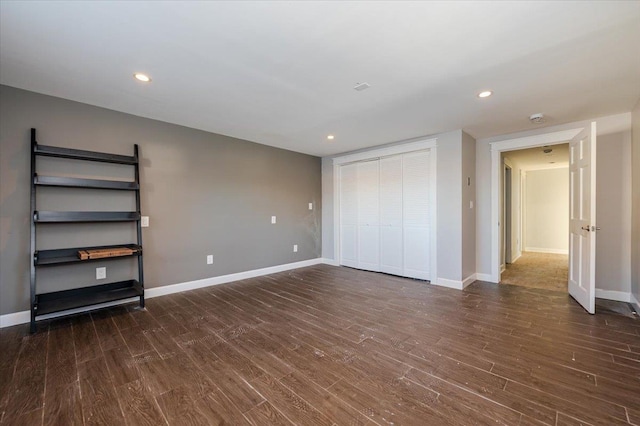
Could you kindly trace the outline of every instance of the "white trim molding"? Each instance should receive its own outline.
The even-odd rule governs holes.
[[[462,281],[446,279],[444,278],[436,278],[438,279],[431,282],[431,283],[438,286],[450,288],[458,290],[463,290]]]
[[[476,273],[475,276],[476,276],[476,280],[482,281],[491,282],[491,278],[492,278],[491,274],[480,273]]]
[[[477,274],[475,273],[462,280],[462,285],[464,289],[477,280]]]
[[[619,291],[606,290],[595,288],[595,297],[597,298],[610,300],[614,301],[625,302],[631,302],[632,293],[630,293]]]
[[[319,264],[334,264],[333,260],[322,258],[316,258],[307,260],[247,271],[209,278],[164,286],[145,289],[145,298],[148,299],[175,293],[232,282],[286,271]],[[66,315],[91,311],[105,307],[119,305],[138,301],[138,297],[73,309],[41,316],[37,320],[44,320]],[[0,328],[27,323],[30,323],[30,310],[0,315]]]
[[[568,249],[543,248],[535,247],[525,247],[525,252],[543,253],[554,254],[559,254],[568,255],[569,253]]]
[[[378,158],[406,153],[434,148],[438,145],[436,137],[412,142],[403,143],[391,146],[354,153],[341,156],[333,157],[332,160],[334,165],[342,165],[350,163]]]
[[[438,278],[432,284],[439,286],[460,290],[462,290],[477,280],[477,275],[479,275],[475,273],[461,281],[457,280],[453,280],[442,278]]]

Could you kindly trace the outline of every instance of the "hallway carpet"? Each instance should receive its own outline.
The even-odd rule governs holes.
[[[523,252],[521,257],[514,264],[507,264],[506,269],[502,274],[500,284],[509,284],[532,288],[536,288],[557,291],[567,292],[568,272],[568,255],[530,252]]]

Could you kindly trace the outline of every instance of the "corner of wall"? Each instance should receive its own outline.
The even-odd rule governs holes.
[[[632,299],[635,299],[636,308],[640,310],[639,300],[640,302],[640,98],[632,111],[632,145],[631,149],[632,153],[632,216],[631,220],[632,226],[631,251],[631,289]]]

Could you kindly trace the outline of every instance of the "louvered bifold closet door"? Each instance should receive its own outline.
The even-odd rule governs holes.
[[[379,254],[380,240],[379,211],[379,160],[370,161],[357,163],[357,185],[358,199],[357,203],[358,229],[358,268],[373,271],[380,271],[380,258]]]
[[[357,231],[358,221],[358,177],[357,164],[351,164],[340,167],[340,264],[346,266],[358,268],[358,235]]]
[[[403,176],[402,155],[380,158],[380,271],[397,275],[403,275]]]
[[[430,203],[430,153],[426,151],[403,154],[403,174],[402,178],[403,184],[403,244],[404,276],[421,279],[430,280],[430,258],[431,232],[430,225],[431,221],[430,214],[432,207]]]

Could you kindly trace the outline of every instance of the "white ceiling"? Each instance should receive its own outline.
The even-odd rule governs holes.
[[[630,111],[640,97],[640,2],[178,2],[0,1],[0,83],[142,116],[315,155],[327,155],[462,128],[477,139],[532,128],[527,116],[539,112],[546,113],[548,126]],[[148,73],[154,81],[144,86],[131,77],[136,70]],[[494,90],[494,96],[483,100],[475,96],[482,89]],[[372,88],[358,93],[352,88],[358,82],[368,82]],[[335,141],[326,141],[327,134],[335,134]]]
[[[532,170],[550,168],[569,167],[569,143],[548,146],[531,148],[505,152],[501,155],[518,164],[522,170]],[[545,149],[551,149],[551,152],[547,153],[544,152]]]

